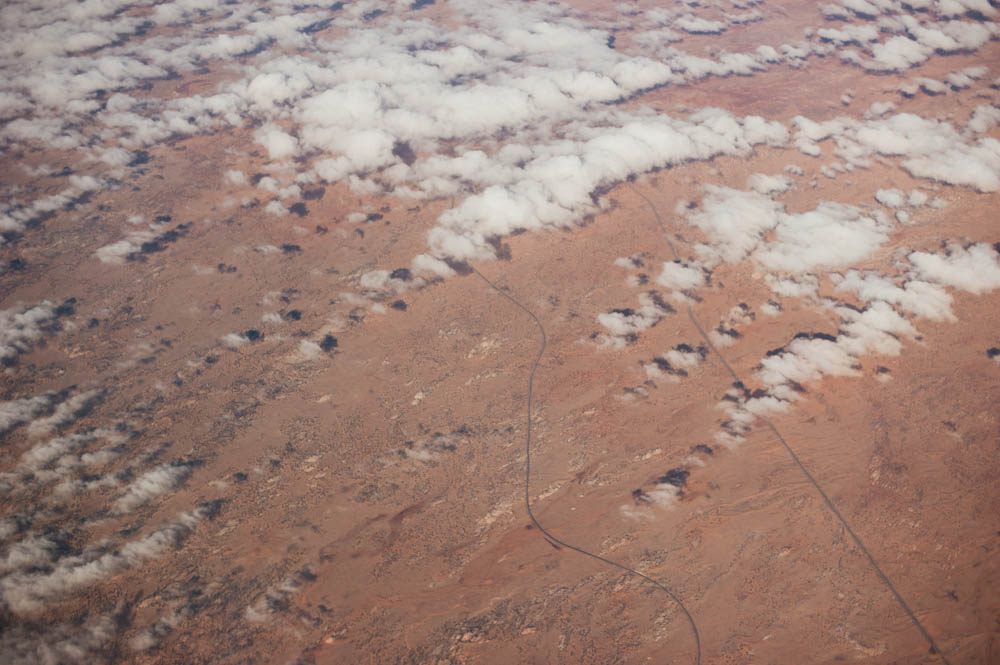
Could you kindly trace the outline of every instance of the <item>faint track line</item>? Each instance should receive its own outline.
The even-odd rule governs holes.
[[[538,317],[523,304],[487,278],[474,267],[471,268],[491,288],[503,296],[525,313],[533,320],[541,336],[541,344],[529,374],[526,413],[526,426],[524,490],[524,500],[527,513],[531,522],[550,543],[558,547],[563,547],[628,573],[648,582],[664,592],[674,601],[684,614],[691,628],[695,645],[695,665],[701,665],[701,646],[699,633],[692,615],[677,595],[662,583],[647,575],[620,563],[566,542],[553,534],[539,523],[532,510],[530,497],[531,452],[533,382],[539,365],[547,346],[547,337],[544,327]]]
[[[865,556],[878,577],[889,590],[895,599],[930,646],[931,653],[938,655],[945,665],[951,665],[948,659],[938,647],[934,639],[878,564],[876,560],[819,483],[809,471],[789,444],[770,419],[760,416],[756,416],[762,420],[788,453],[790,457],[821,497],[826,505],[851,537],[857,547]],[[690,303],[686,306],[688,317],[702,338],[736,383],[746,385],[711,341],[695,317]],[[679,256],[659,213],[653,202],[634,185],[630,185],[633,191],[637,194],[648,204],[675,259],[680,260]]]

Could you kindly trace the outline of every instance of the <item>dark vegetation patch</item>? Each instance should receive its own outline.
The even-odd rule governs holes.
[[[316,233],[321,235],[325,235],[330,230],[325,226],[321,225],[317,225],[315,228]]]
[[[401,311],[407,311],[407,305],[404,301],[400,299],[393,302],[390,306],[394,309]]]
[[[224,263],[218,263],[217,266],[217,271],[221,274],[225,274],[237,272],[238,269],[237,266],[232,265],[228,265]]]
[[[260,331],[255,329],[249,329],[243,334],[249,341],[254,342],[260,339],[261,335]]]
[[[384,218],[381,213],[369,213],[366,218],[364,222],[369,222],[378,221]]]
[[[290,206],[289,211],[301,217],[305,217],[310,213],[304,202],[300,201]]]
[[[256,173],[251,176],[251,184],[255,186],[258,185],[261,180],[266,177],[270,177],[270,173],[260,172],[261,173]]]
[[[281,249],[284,253],[289,254],[303,251],[300,245],[294,244],[282,244]]]
[[[286,320],[298,321],[301,319],[302,313],[299,309],[292,309],[287,312],[283,315]]]
[[[988,357],[992,359],[1000,356],[1000,348],[996,347],[992,347],[986,351]]]
[[[405,268],[398,268],[394,270],[390,273],[390,278],[394,279],[398,279],[404,281],[408,281],[412,280],[412,274],[409,269],[404,267]]]
[[[318,200],[322,199],[325,194],[325,187],[320,187],[308,190],[303,192],[302,197],[304,200],[309,201]]]
[[[386,13],[386,11],[382,9],[376,9],[365,13],[362,16],[362,18],[365,22],[369,22],[382,15]]]
[[[412,10],[418,10],[426,6],[434,5],[436,0],[414,0],[409,8]]]
[[[713,449],[709,446],[705,444],[698,444],[692,447],[692,453],[701,453],[709,455],[713,455],[714,453]]]
[[[329,352],[338,347],[339,344],[337,338],[336,338],[329,334],[327,334],[320,343],[320,348],[325,352]]]

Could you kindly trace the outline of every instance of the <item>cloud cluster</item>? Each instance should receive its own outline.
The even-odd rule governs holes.
[[[27,429],[29,436],[34,437],[46,436],[65,427],[74,423],[91,412],[101,401],[104,396],[104,391],[99,388],[78,393],[59,403],[51,415],[34,420],[30,423]]]
[[[907,260],[914,266],[916,275],[931,282],[977,294],[1000,288],[1000,256],[996,247],[983,243],[973,244],[966,246],[951,242],[944,251],[939,253],[913,252],[907,255]]]
[[[31,352],[35,343],[41,339],[58,316],[57,308],[52,302],[45,300],[34,306],[18,305],[5,310],[0,310],[0,364],[11,364],[19,355]]]
[[[873,272],[852,270],[830,276],[838,291],[854,294],[865,305],[861,308],[828,299],[827,304],[840,321],[836,334],[803,332],[798,334],[785,346],[769,351],[752,376],[761,387],[752,392],[741,386],[733,390],[721,404],[730,416],[716,437],[721,444],[736,445],[741,441],[756,418],[786,409],[805,390],[805,386],[826,376],[857,376],[861,374],[860,358],[872,354],[899,355],[905,340],[919,339],[919,332],[906,315],[938,321],[954,321],[952,297],[944,287],[956,288],[971,293],[981,293],[1000,288],[1000,251],[985,243],[963,245],[952,242],[938,253],[912,251],[905,256],[909,264],[900,276],[894,278]]]
[[[493,257],[490,240],[520,229],[566,227],[602,209],[592,195],[639,171],[724,154],[746,154],[754,145],[782,143],[788,136],[781,125],[707,109],[684,121],[610,106],[650,88],[685,81],[707,74],[749,74],[794,56],[765,46],[753,54],[722,54],[712,64],[676,51],[659,60],[611,48],[606,31],[591,28],[558,5],[519,5],[517,11],[461,0],[448,5],[458,20],[447,26],[417,20],[405,11],[369,22],[351,5],[331,17],[321,12],[290,13],[282,4],[269,14],[248,8],[173,13],[158,6],[146,25],[114,12],[83,11],[77,29],[93,35],[99,71],[89,77],[73,75],[74,56],[31,60],[42,52],[21,39],[9,51],[35,66],[12,65],[11,95],[35,109],[0,130],[0,141],[88,146],[94,138],[84,134],[96,121],[104,148],[96,157],[113,168],[124,168],[133,152],[171,138],[255,123],[255,137],[273,161],[302,160],[297,182],[345,181],[361,193],[385,192],[420,198],[475,194],[444,216],[428,240],[432,250],[411,268],[447,275],[446,259],[461,261]],[[213,95],[160,100],[124,91],[142,80],[201,68],[209,58],[225,59],[260,50],[261,55],[243,62],[242,76]],[[120,262],[152,239],[152,230],[139,230],[97,252],[103,262]],[[659,18],[690,32],[719,32],[727,23],[673,12]],[[172,32],[145,34],[150,26],[175,24],[183,15],[213,29],[185,41]],[[297,195],[298,185],[266,177],[253,184],[278,198]],[[27,33],[44,31],[40,19],[19,9],[10,13],[10,24]],[[45,12],[51,22],[42,38],[51,44],[69,38],[68,24]],[[263,207],[276,214],[287,214],[288,208],[276,198]],[[224,176],[231,184],[244,185],[246,177],[232,170]],[[733,16],[725,19],[745,23],[756,16]],[[352,28],[328,33],[316,25]]]
[[[689,371],[703,362],[708,354],[708,349],[704,346],[693,347],[682,342],[660,356],[642,364],[642,365],[648,379],[655,379],[669,377],[674,381],[687,376]]]
[[[992,112],[985,110],[973,116],[974,122],[967,133],[960,132],[952,124],[907,113],[903,113],[861,121],[844,117],[820,123],[799,116],[794,119],[796,129],[794,140],[797,147],[806,154],[817,156],[822,153],[818,142],[831,138],[836,144],[835,155],[853,167],[870,167],[873,156],[899,157],[901,167],[915,177],[971,187],[981,192],[1000,191],[1000,141],[989,137],[976,137],[977,130],[991,123]]]
[[[8,625],[0,635],[0,661],[9,665],[100,665],[105,663],[106,646],[116,635],[116,625],[112,617],[102,615],[89,618],[82,622],[50,624],[43,627],[23,625]]]
[[[706,266],[713,266],[722,261],[736,263],[749,256],[761,266],[769,270],[790,273],[802,273],[854,263],[865,258],[887,240],[893,223],[881,212],[869,213],[855,206],[823,201],[813,210],[800,213],[787,213],[783,205],[760,193],[717,186],[707,186],[700,207],[680,210],[687,222],[702,230],[711,242],[695,247]]]
[[[93,585],[110,576],[116,575],[149,559],[158,557],[190,536],[201,521],[212,514],[212,507],[200,506],[194,510],[180,514],[175,521],[139,539],[132,541],[117,549],[109,550],[105,544],[90,547],[79,553],[54,558],[52,550],[40,549],[34,566],[24,568],[0,577],[0,599],[9,610],[19,615],[27,615],[43,610],[49,601]]]
[[[107,185],[103,181],[91,176],[73,174],[68,176],[70,186],[58,193],[42,197],[31,202],[24,201],[16,194],[6,197],[0,208],[0,247],[4,246],[10,238],[23,231],[29,224],[43,221],[58,211],[71,208],[94,192],[104,189]]]
[[[57,401],[58,397],[55,393],[48,393],[42,395],[0,402],[0,436],[20,425],[30,421],[49,410],[52,404]]]
[[[655,290],[639,294],[639,309],[619,308],[597,315],[597,321],[605,329],[606,334],[597,335],[598,344],[605,348],[620,349],[636,341],[639,333],[658,324],[664,317],[676,311]]]
[[[253,603],[246,608],[244,615],[247,620],[253,623],[260,623],[268,620],[270,616],[276,612],[285,611],[290,605],[291,597],[300,590],[305,582],[315,579],[315,575],[308,566],[285,578],[281,583],[265,592],[256,598]]]

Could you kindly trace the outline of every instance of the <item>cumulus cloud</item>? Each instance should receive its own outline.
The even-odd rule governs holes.
[[[1000,256],[995,248],[985,243],[981,243],[964,246],[952,243],[941,253],[913,252],[907,255],[907,260],[914,266],[916,274],[924,280],[977,294],[989,291],[1000,287]]]
[[[687,344],[682,343],[648,362],[643,363],[643,367],[648,378],[653,379],[665,377],[670,377],[675,380],[688,375],[688,371],[702,363],[708,355],[708,349],[704,346],[693,347]]]
[[[791,188],[793,184],[793,180],[785,176],[778,175],[754,174],[747,179],[747,187],[751,190],[763,195],[768,195],[785,192]]]
[[[287,577],[279,584],[257,597],[252,604],[247,607],[244,613],[245,618],[252,623],[260,623],[268,620],[271,615],[289,608],[292,596],[301,589],[304,583],[315,579],[316,575],[307,566],[296,573]]]
[[[801,213],[786,213],[782,205],[761,194],[708,185],[700,209],[682,211],[688,222],[703,230],[712,242],[711,246],[700,246],[699,252],[708,265],[719,260],[737,262],[752,254],[753,260],[769,270],[800,273],[852,263],[865,258],[887,239],[891,224],[883,215],[867,213],[856,207],[832,202],[821,202],[814,210]],[[773,238],[764,242],[764,233],[774,231]]]
[[[876,201],[889,208],[899,208],[904,206],[907,200],[906,196],[901,190],[895,189],[879,189],[875,194]]]
[[[614,309],[609,312],[600,314],[596,317],[599,324],[606,330],[607,334],[599,336],[599,341],[602,346],[617,349],[624,348],[627,344],[635,342],[639,333],[658,324],[665,316],[675,311],[673,307],[666,303],[658,293],[654,291],[639,294],[639,309],[625,308]]]
[[[705,19],[692,14],[688,14],[675,19],[672,23],[673,26],[685,32],[693,34],[720,34],[726,30],[727,25],[722,22]]]
[[[688,262],[678,260],[671,262],[664,262],[660,274],[657,278],[657,283],[665,287],[681,291],[700,287],[706,283],[706,272],[698,262]]]
[[[154,499],[175,489],[191,472],[190,465],[174,463],[160,465],[145,473],[130,484],[125,493],[114,502],[113,507],[114,512],[121,514],[129,513]]]
[[[955,320],[951,310],[952,297],[940,286],[926,281],[909,278],[898,280],[870,271],[851,270],[840,276],[834,276],[837,291],[853,292],[862,300],[867,302],[882,301],[892,304],[909,313],[933,320]]]
[[[18,305],[6,310],[0,310],[0,364],[10,364],[20,355],[30,352],[38,341],[43,338],[45,332],[51,329],[52,324],[58,316],[57,307],[51,302],[47,300],[33,306]]]
[[[48,410],[57,397],[54,393],[0,402],[0,436],[20,425],[30,421]]]
[[[143,537],[129,542],[120,548],[108,551],[106,547],[93,547],[77,554],[65,555],[47,566],[16,571],[0,578],[0,600],[14,613],[20,615],[32,614],[44,609],[47,602],[93,585],[104,579],[134,567],[149,559],[158,557],[190,536],[201,521],[213,514],[213,506],[200,506],[194,510],[180,514],[175,521]]]
[[[819,154],[818,142],[832,137],[837,145],[836,155],[853,167],[869,167],[873,156],[901,157],[900,166],[914,177],[931,179],[950,184],[968,186],[983,192],[992,192],[1000,189],[1000,141],[989,137],[965,136],[949,123],[905,113],[863,121],[843,117],[819,124],[801,116],[794,119],[797,130],[794,139],[797,147],[808,154]]]
[[[860,308],[829,300],[830,308],[840,320],[838,333],[798,333],[788,344],[768,352],[752,376],[763,388],[751,392],[741,386],[727,394],[721,405],[729,416],[716,437],[717,442],[732,446],[742,441],[755,419],[786,408],[805,390],[804,385],[827,376],[860,376],[859,358],[872,354],[898,355],[906,341],[919,338],[918,331],[904,313],[933,320],[953,321],[952,298],[944,287],[948,286],[975,293],[1000,288],[1000,254],[988,244],[957,245],[953,243],[940,253],[912,252],[906,256],[910,264],[903,276],[894,278],[871,271],[852,270],[831,276],[837,291],[854,293],[866,306]]]
[[[100,388],[79,393],[60,403],[50,416],[32,421],[28,427],[29,436],[36,437],[45,436],[75,422],[89,413],[102,400],[104,393]]]
[[[705,188],[706,194],[698,211],[689,211],[686,215],[688,222],[704,231],[712,242],[712,246],[703,250],[709,263],[713,254],[717,261],[737,262],[743,259],[759,244],[765,232],[770,231],[778,222],[778,215],[782,208],[780,204],[765,196],[754,192],[747,192],[719,186],[710,185]]]
[[[227,348],[235,350],[249,343],[251,341],[246,336],[238,333],[229,333],[219,338],[220,343]]]
[[[101,665],[105,663],[106,645],[117,633],[114,617],[101,615],[88,618],[81,623],[49,623],[43,626],[9,625],[0,635],[0,661],[12,665]]]

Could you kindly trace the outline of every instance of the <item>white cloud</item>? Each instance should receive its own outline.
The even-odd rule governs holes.
[[[126,493],[117,499],[113,505],[113,510],[119,514],[126,514],[158,497],[171,491],[179,485],[191,472],[190,466],[182,464],[162,464],[140,476],[128,486]]]
[[[46,300],[34,306],[17,305],[6,310],[0,310],[0,362],[12,362],[17,356],[31,351],[35,343],[43,337],[46,327],[53,322],[56,317],[54,304]]]
[[[300,356],[307,360],[313,360],[323,355],[321,347],[314,342],[307,340],[301,340],[298,348],[298,352]]]
[[[916,279],[905,279],[898,286],[896,280],[871,272],[862,272],[851,270],[835,279],[837,291],[855,292],[861,300],[868,302],[882,301],[895,305],[904,311],[933,320],[955,320],[951,310],[952,297],[940,286]]]
[[[107,643],[113,639],[116,633],[115,621],[109,615],[90,616],[82,622],[60,623],[47,622],[39,624],[14,624],[6,628],[0,636],[0,661],[12,665],[104,665],[107,652]]]
[[[816,297],[819,284],[818,279],[815,275],[809,274],[801,274],[793,276],[786,276],[782,277],[772,274],[765,275],[765,281],[773,292],[781,296],[802,298],[809,297]]]
[[[788,191],[794,183],[792,179],[785,176],[778,175],[752,174],[747,181],[747,187],[752,190],[760,194],[769,195]]]
[[[895,189],[879,189],[875,194],[876,201],[889,208],[900,208],[906,205],[907,200],[906,196],[901,190]]]
[[[727,24],[717,21],[713,21],[701,18],[692,14],[687,14],[676,19],[672,22],[672,26],[689,33],[694,34],[720,34],[726,30]]]
[[[73,423],[92,409],[103,398],[103,393],[99,388],[77,394],[60,403],[50,416],[32,421],[28,428],[29,436],[38,437],[47,435],[54,431]]]
[[[706,281],[705,272],[697,262],[689,263],[678,261],[664,262],[660,274],[657,279],[657,283],[667,288],[679,290],[693,289],[703,285]]]
[[[248,181],[246,174],[239,170],[227,170],[224,175],[226,182],[236,185],[245,185]]]
[[[78,554],[64,556],[50,566],[42,568],[15,572],[0,579],[0,598],[11,611],[19,615],[31,614],[44,610],[47,602],[93,585],[106,578],[138,565],[148,559],[159,557],[170,548],[176,546],[190,535],[201,521],[211,514],[210,507],[199,507],[192,511],[180,514],[177,520],[141,538],[127,543],[119,549],[108,551],[106,547],[92,547]]]
[[[21,424],[28,422],[49,409],[56,396],[52,394],[47,394],[32,397],[0,402],[0,436]]]
[[[249,343],[251,341],[245,336],[238,333],[229,333],[219,338],[220,343],[227,348],[235,350]]]
[[[951,244],[941,253],[912,252],[906,257],[914,267],[916,274],[924,280],[978,294],[995,289],[1000,287],[1000,257],[994,248],[984,242],[964,247],[957,244]]]

